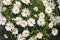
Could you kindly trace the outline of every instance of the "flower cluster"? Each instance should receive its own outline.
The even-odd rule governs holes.
[[[42,39],[46,40],[44,38],[48,37],[52,35],[56,36],[58,34],[58,30],[55,28],[53,27],[56,26],[59,22],[60,24],[60,16],[56,14],[56,11],[59,11],[54,9],[56,9],[56,5],[53,0],[38,0],[40,1],[34,0],[36,1],[30,0],[16,0],[18,1],[14,0],[3,0],[2,3],[3,1],[3,5],[1,11],[2,9],[0,16],[0,25],[3,26],[4,26],[6,32],[8,32],[13,36],[7,36],[10,34],[4,34],[5,39],[6,38],[10,37],[14,38],[14,37],[18,39],[16,40],[36,40],[40,39],[44,40]],[[52,32],[51,33],[47,33],[49,29],[53,29],[51,30]],[[12,39],[15,40],[17,39]]]

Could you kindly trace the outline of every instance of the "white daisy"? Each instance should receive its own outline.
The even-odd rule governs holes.
[[[18,34],[17,39],[18,40],[24,40],[25,39],[22,34]]]
[[[27,25],[27,21],[23,20],[21,24],[22,27],[26,27]]]
[[[30,2],[30,0],[21,0],[22,2],[28,5]]]
[[[55,5],[52,1],[52,3],[50,2],[48,6],[52,9],[55,9]]]
[[[55,18],[56,21],[60,20],[60,16],[58,16],[56,17]]]
[[[14,19],[17,25],[20,25],[23,19],[21,17],[17,17]]]
[[[11,3],[12,5],[11,0],[4,0],[2,1],[4,5],[11,5]]]
[[[20,9],[16,7],[13,7],[12,11],[14,14],[18,14],[20,11]]]
[[[23,17],[28,17],[30,14],[30,10],[29,12],[28,8],[24,8],[21,13]]]
[[[17,8],[21,7],[21,3],[18,1],[16,1],[14,5],[14,7],[19,7]]]
[[[58,34],[58,30],[55,28],[53,28],[52,31],[52,35],[56,36]]]
[[[55,21],[55,17],[52,15],[51,14],[49,21],[55,22],[53,21]]]
[[[35,37],[30,37],[29,40],[36,40]]]
[[[42,18],[46,17],[45,16],[45,15],[42,11],[40,14],[39,12],[39,17]]]
[[[48,6],[48,1],[46,0],[42,0],[44,6]]]
[[[12,30],[12,34],[15,34],[13,35],[18,34],[18,29],[17,28],[13,28]]]
[[[29,30],[24,30],[22,33],[23,37],[28,37],[30,34]]]
[[[0,20],[0,25],[4,25],[6,22],[6,18],[5,17],[1,17]]]
[[[53,27],[53,23],[51,23],[53,22],[49,23],[49,28],[52,28]]]
[[[36,36],[38,39],[42,39],[43,35],[40,31],[39,34],[38,32]]]
[[[35,22],[35,19],[31,18],[30,17],[27,21],[28,25],[30,26],[34,26]]]
[[[48,14],[52,13],[53,10],[49,7],[46,7],[45,12]]]
[[[5,28],[7,31],[11,31],[14,27],[13,23],[9,22],[8,22],[5,27]]]
[[[40,26],[46,25],[45,24],[45,20],[40,18],[40,19],[37,20],[37,24]]]

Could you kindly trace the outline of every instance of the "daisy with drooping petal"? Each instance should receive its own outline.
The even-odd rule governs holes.
[[[15,34],[13,35],[18,34],[18,29],[17,28],[13,28],[12,30],[12,34]]]
[[[29,8],[24,8],[21,13],[23,17],[27,17],[31,14],[29,10],[27,9]]]
[[[21,24],[22,27],[26,27],[27,25],[27,21],[23,20]]]
[[[17,17],[14,19],[17,25],[20,25],[23,19],[21,17]]]
[[[30,34],[29,30],[24,30],[22,33],[23,37],[28,37]]]
[[[40,19],[37,20],[37,24],[40,26],[46,25],[45,24],[45,20],[40,18]]]
[[[32,25],[33,27],[35,23],[35,19],[31,18],[30,17],[27,21],[28,25],[32,27]]]
[[[15,7],[12,9],[12,13],[15,14],[19,14],[20,10],[19,8]]]
[[[4,25],[6,22],[6,18],[5,17],[1,17],[0,20],[0,25]]]
[[[45,15],[42,11],[40,14],[39,12],[39,17],[42,18],[46,17],[45,16]]]
[[[16,1],[14,5],[14,7],[19,7],[17,8],[21,7],[21,3],[18,1]]]
[[[30,2],[30,0],[21,0],[22,2],[28,5]]]
[[[17,39],[18,40],[25,40],[25,39],[22,34],[18,34]]]
[[[14,27],[13,23],[9,22],[8,22],[5,27],[5,28],[7,31],[11,31]]]

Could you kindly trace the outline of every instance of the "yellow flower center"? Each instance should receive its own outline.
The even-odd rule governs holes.
[[[16,29],[14,29],[13,32],[16,32]]]
[[[18,4],[15,5],[18,6]]]
[[[17,22],[20,22],[20,19],[18,19]]]
[[[53,7],[52,3],[51,5],[50,3],[50,7]]]
[[[42,21],[40,21],[40,24],[42,24]]]
[[[23,39],[23,36],[21,34],[20,39]]]
[[[29,0],[24,0],[26,2]]]
[[[32,24],[32,21],[30,21],[30,24]]]
[[[17,8],[15,11],[16,12],[18,12]]]
[[[47,10],[50,11],[50,9]]]
[[[8,4],[9,4],[9,2],[5,2]]]
[[[27,33],[29,32],[25,32],[25,35],[29,34]]]
[[[43,14],[40,15],[43,16]]]
[[[26,14],[29,12],[25,11],[25,15]]]
[[[12,28],[12,25],[9,25],[9,28]]]
[[[4,22],[4,20],[1,21]]]

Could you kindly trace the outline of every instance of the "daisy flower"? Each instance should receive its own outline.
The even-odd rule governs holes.
[[[22,34],[18,34],[17,39],[18,40],[24,40],[25,39]]]
[[[52,13],[53,10],[49,7],[46,7],[45,12],[48,14]]]
[[[46,0],[42,0],[44,6],[48,6],[48,1]]]
[[[56,36],[58,34],[58,30],[55,28],[53,28],[52,31],[52,35]]]
[[[36,36],[38,39],[42,39],[43,35],[40,31],[39,34],[38,32]]]
[[[18,34],[18,29],[17,28],[13,28],[12,30],[12,34],[15,34],[13,35]]]
[[[30,17],[27,21],[28,25],[30,26],[34,26],[35,22],[35,19],[31,18]]]
[[[55,5],[56,6],[53,2],[50,2],[48,6],[52,9],[55,9]]]
[[[42,11],[40,14],[39,12],[39,17],[42,18],[46,17],[45,16],[45,15]]]
[[[29,10],[27,9],[29,8],[24,8],[21,13],[23,17],[27,17],[31,14]]]
[[[23,19],[21,17],[17,17],[14,19],[17,25],[20,25],[21,24]]]
[[[6,7],[2,7],[2,11],[6,11],[8,9]]]
[[[24,30],[22,33],[23,37],[28,37],[30,34],[29,30]]]
[[[5,28],[7,31],[11,31],[14,27],[13,23],[9,22],[8,22],[5,27]]]
[[[50,23],[49,24],[49,28],[52,28],[54,24],[52,22]]]
[[[20,11],[20,9],[16,7],[13,7],[12,12],[14,14],[18,14]]]
[[[26,27],[27,25],[27,21],[23,20],[21,24],[22,27]]]
[[[45,24],[45,20],[40,18],[40,19],[37,20],[37,24],[40,26],[46,25]]]
[[[11,3],[12,5],[11,0],[4,0],[2,1],[4,5],[11,5]]]
[[[0,25],[4,25],[6,22],[6,18],[5,17],[1,17],[0,20]]]
[[[28,5],[30,2],[30,0],[21,0],[22,2]]]
[[[19,7],[17,8],[21,7],[21,3],[18,1],[16,1],[14,5],[14,7]]]
[[[29,40],[36,40],[36,38],[34,37],[30,37]]]

